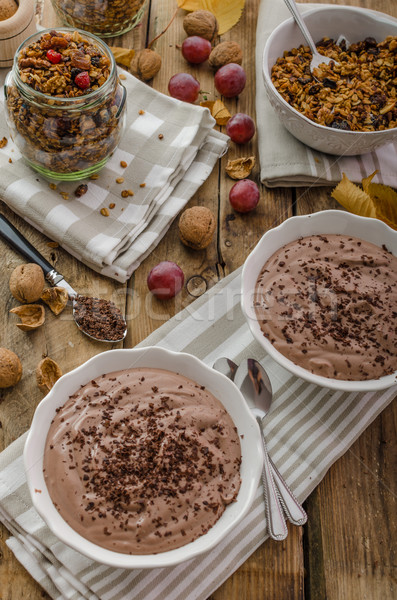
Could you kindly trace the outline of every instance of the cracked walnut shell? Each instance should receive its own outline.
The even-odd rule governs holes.
[[[197,206],[188,209],[183,212],[179,221],[179,232],[181,241],[187,246],[198,250],[206,248],[211,242],[215,229],[215,218],[213,214],[207,207]]]
[[[0,348],[0,387],[2,389],[11,387],[15,385],[20,381],[22,374],[22,366],[19,357],[12,351],[8,349],[4,348]]]
[[[50,288],[46,288],[41,295],[41,299],[48,305],[51,310],[55,315],[59,315],[63,311],[67,304],[68,300],[68,293],[66,289],[61,287],[54,287]]]
[[[10,310],[11,313],[17,314],[21,319],[21,323],[17,323],[17,327],[24,331],[28,331],[35,330],[43,324],[45,320],[45,311],[43,306],[38,304],[27,304],[20,306],[16,307]]]
[[[162,59],[158,53],[148,48],[147,48],[138,52],[131,61],[130,66],[131,73],[142,81],[147,81],[153,78],[161,68]]]
[[[209,57],[209,63],[212,68],[218,69],[224,65],[230,63],[236,63],[241,65],[243,56],[241,46],[236,42],[230,41],[226,41],[219,44],[213,48]]]
[[[218,22],[214,14],[207,10],[197,10],[185,15],[183,22],[183,27],[188,36],[199,36],[211,41],[214,39],[218,31]]]
[[[11,293],[19,302],[26,303],[30,303],[35,302],[40,299],[45,283],[43,271],[37,264],[31,263],[27,263],[16,267],[11,274],[9,284]]]
[[[36,369],[36,376],[37,384],[40,390],[44,393],[48,393],[57,381],[62,375],[61,369],[57,363],[49,357],[46,357],[42,360],[41,360]]]

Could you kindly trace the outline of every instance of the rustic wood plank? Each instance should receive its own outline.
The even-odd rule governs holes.
[[[306,565],[307,575],[307,596],[312,600],[350,598],[348,599],[395,600],[397,592],[396,546],[397,474],[396,448],[397,402],[388,406],[343,457],[339,459],[307,501],[308,512]]]
[[[181,243],[178,232],[178,217],[171,226],[166,236],[136,271],[130,281],[128,298],[129,304],[128,313],[134,315],[133,325],[130,329],[126,342],[126,346],[133,346],[177,312],[187,306],[198,296],[218,281],[218,269],[217,238],[216,233],[209,247],[199,251],[188,248]],[[182,24],[185,11],[180,10],[167,31],[151,46],[162,56],[162,68],[153,80],[153,87],[168,95],[168,81],[174,73],[187,72],[193,74],[200,83],[201,89],[206,91],[206,97],[212,100],[214,91],[213,73],[208,64],[194,66],[187,63],[181,54],[180,47],[183,40],[186,36]],[[162,260],[170,260],[180,265],[184,272],[186,286],[173,300],[159,301],[148,291],[146,281],[149,270]],[[151,16],[148,40],[152,40],[167,27],[175,10],[175,0],[151,0]],[[187,206],[206,205],[217,217],[218,207],[218,166],[216,166],[208,179],[190,201]]]
[[[302,545],[303,528],[294,527],[289,525],[289,534],[286,540],[282,542],[277,542],[270,540],[260,546],[251,556],[218,590],[214,592],[208,600],[257,600],[266,598],[266,600],[304,600],[304,571]]]

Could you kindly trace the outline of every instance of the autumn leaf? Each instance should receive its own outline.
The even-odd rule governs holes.
[[[371,183],[373,178],[377,172],[377,171],[362,180],[362,189],[350,181],[344,173],[341,181],[331,194],[340,204],[350,212],[362,216],[367,217],[378,218],[394,229],[397,229],[397,192],[391,188],[382,184]]]
[[[371,198],[366,192],[350,181],[344,173],[341,181],[333,191],[332,190],[331,196],[339,202],[348,211],[361,216],[376,218],[376,211]]]
[[[240,19],[246,1],[244,0],[178,0],[178,6],[188,11],[203,10],[207,10],[214,14],[217,19],[219,26],[218,34],[221,35],[231,29]]]
[[[132,59],[134,57],[135,51],[132,49],[117,47],[109,46],[112,52],[116,61],[116,63],[124,66],[129,67]]]
[[[397,230],[397,192],[390,187],[379,184],[371,184],[369,189],[376,211],[376,216],[392,228]]]
[[[211,115],[215,118],[217,125],[221,126],[226,125],[231,117],[231,115],[221,100],[218,99],[214,101],[206,101],[200,102],[201,106],[209,108]]]

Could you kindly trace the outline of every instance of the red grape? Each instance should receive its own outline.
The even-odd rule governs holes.
[[[231,98],[237,96],[244,89],[246,81],[246,74],[243,68],[239,65],[235,63],[230,63],[223,66],[216,72],[214,80],[216,88],[220,94],[227,98]]]
[[[192,75],[185,73],[178,73],[171,77],[168,84],[168,90],[171,96],[178,99],[191,103],[193,103],[197,100],[200,88],[200,84]]]
[[[238,113],[230,118],[226,126],[226,132],[230,137],[232,141],[238,144],[245,144],[252,138],[255,133],[255,125],[253,119],[247,115],[243,113]]]
[[[249,212],[255,208],[259,202],[260,196],[258,186],[251,180],[245,179],[239,181],[233,185],[229,193],[229,200],[233,208],[238,212],[244,213]]]
[[[169,261],[162,261],[151,270],[147,278],[147,284],[150,291],[159,299],[168,299],[172,298],[179,293],[183,286],[184,282],[184,275],[182,270],[176,263]]]
[[[194,64],[198,64],[202,63],[208,59],[212,49],[211,44],[209,41],[199,36],[190,36],[183,41],[182,46],[182,54],[185,59],[189,62]]]

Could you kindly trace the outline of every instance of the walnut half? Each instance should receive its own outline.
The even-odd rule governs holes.
[[[62,375],[61,369],[57,363],[49,357],[45,357],[45,358],[41,360],[36,369],[36,376],[37,384],[40,390],[44,393],[48,393],[55,383]]]
[[[46,288],[41,295],[41,299],[48,305],[51,310],[55,315],[59,315],[63,311],[67,304],[68,300],[68,293],[66,289],[61,287],[55,287],[51,288]]]
[[[21,319],[21,323],[17,323],[17,325],[21,330],[26,331],[30,331],[38,328],[44,323],[45,319],[45,311],[43,305],[33,304],[26,304],[14,308],[9,311],[18,315]]]

